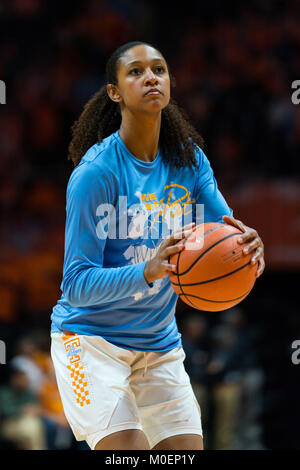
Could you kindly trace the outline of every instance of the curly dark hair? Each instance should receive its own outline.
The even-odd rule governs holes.
[[[101,141],[120,128],[121,122],[121,116],[120,107],[118,103],[113,102],[107,94],[106,85],[104,85],[92,97],[85,105],[79,119],[72,125],[72,137],[69,147],[69,152],[68,159],[73,161],[75,167],[80,163],[81,159],[90,147],[96,143]],[[197,162],[195,156],[195,146],[204,147],[204,141],[189,121],[185,113],[178,105],[172,97],[167,105],[162,111],[161,125],[159,143],[162,156],[165,162],[178,168],[197,166]],[[117,84],[118,63],[123,54],[129,49],[137,45],[150,45],[148,43],[137,41],[127,43],[120,47],[112,54],[107,63],[106,68],[106,82],[112,84]],[[174,86],[175,82],[174,78],[170,72],[171,86]]]

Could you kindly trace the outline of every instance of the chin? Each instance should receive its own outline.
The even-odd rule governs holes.
[[[152,102],[148,103],[147,106],[142,107],[144,108],[146,112],[157,112],[161,111],[167,106],[158,99],[155,100],[152,100]]]

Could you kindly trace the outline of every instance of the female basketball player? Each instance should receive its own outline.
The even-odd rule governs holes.
[[[170,284],[168,272],[175,268],[167,261],[170,255],[185,248],[174,244],[191,232],[192,226],[185,223],[171,226],[193,203],[204,204],[204,222],[224,222],[237,226],[244,232],[241,241],[253,255],[253,262],[258,264],[257,277],[264,270],[264,250],[262,241],[256,232],[232,217],[232,213],[219,191],[208,160],[202,150],[203,141],[170,97],[171,80],[168,66],[160,51],[145,43],[135,42],[126,44],[113,53],[107,64],[107,82],[86,105],[78,121],[74,125],[69,157],[76,164],[68,183],[64,265],[61,298],[53,309],[51,334],[52,342],[51,351],[65,414],[77,439],[86,440],[91,449],[171,449],[203,449],[200,410],[183,364],[185,356],[174,315],[177,297]],[[171,228],[166,237],[160,234],[166,227]]]

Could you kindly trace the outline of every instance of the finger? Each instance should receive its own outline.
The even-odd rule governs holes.
[[[260,240],[259,241],[260,244],[261,242],[261,240],[257,233],[254,229],[247,229],[244,234],[239,237],[238,240],[239,243],[244,243],[251,240],[256,239]]]
[[[234,217],[226,215],[224,215],[223,217],[222,215],[222,219],[225,221],[228,220],[233,221],[237,219],[234,219]]]
[[[258,248],[257,249],[255,255],[252,257],[251,262],[253,264],[254,264],[261,259],[263,259],[263,251],[261,247],[260,247]]]
[[[263,258],[262,257],[259,261],[259,265],[256,275],[257,278],[260,277],[263,272],[265,268],[265,262]]]
[[[183,228],[187,228],[195,225],[195,222],[191,222],[187,224],[183,226],[181,227]]]
[[[243,253],[246,254],[250,253],[259,247],[260,247],[260,240],[261,239],[257,238],[255,240],[244,248],[243,249]]]
[[[185,245],[183,244],[178,244],[180,245],[170,246],[166,248],[163,256],[168,257],[173,254],[181,251],[185,249]]]
[[[186,225],[181,227],[176,231],[175,230],[174,235],[176,234],[180,234],[185,232],[186,231],[193,230],[194,226],[195,226],[195,222],[191,222],[193,223],[190,223]]]
[[[191,229],[184,229],[186,230],[181,230],[174,233],[170,238],[172,240],[176,240],[176,242],[184,238],[191,233],[192,233],[193,230]]]
[[[234,218],[230,216],[226,216],[226,215],[221,218],[225,221],[223,222],[225,222],[238,228],[243,232],[245,232],[247,227],[239,220]]]
[[[168,240],[169,240],[172,242],[176,242],[181,239],[186,237],[193,232],[194,228],[192,227],[188,228],[184,228],[184,227],[179,230],[173,233]]]
[[[176,265],[172,264],[167,261],[164,261],[161,263],[163,267],[169,271],[175,271],[176,267]]]

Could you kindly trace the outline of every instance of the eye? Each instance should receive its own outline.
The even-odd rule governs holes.
[[[164,73],[165,69],[163,66],[158,66],[154,69],[159,73]]]
[[[131,69],[129,73],[130,74],[134,75],[138,75],[141,71],[139,68],[135,67],[136,68]]]

